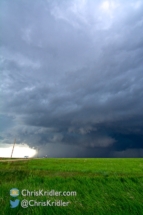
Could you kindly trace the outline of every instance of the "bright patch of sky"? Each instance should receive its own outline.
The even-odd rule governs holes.
[[[31,148],[26,144],[19,144],[17,145],[16,143],[13,151],[13,155],[12,153],[13,145],[14,144],[0,144],[0,157],[3,158],[1,157],[6,158],[11,158],[11,153],[12,155],[12,158],[24,158],[26,156],[30,158],[35,156],[37,152],[36,149],[32,148]]]

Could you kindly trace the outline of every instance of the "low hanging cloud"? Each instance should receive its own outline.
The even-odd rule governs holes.
[[[124,1],[120,0],[114,1],[90,1],[86,0],[82,1],[77,0],[67,1],[42,1],[38,0],[34,1],[7,1],[1,0],[0,25],[1,30],[0,35],[1,46],[0,53],[0,72],[1,76],[0,85],[0,94],[1,98],[0,107],[0,118],[1,122],[0,133],[0,144],[11,144],[16,136],[17,144],[25,143],[33,147],[41,147],[41,156],[50,152],[50,156],[65,157],[111,157],[127,155],[133,156],[133,152],[139,157],[142,155],[137,150],[142,149],[143,133],[143,78],[142,74],[143,66],[143,42],[142,38],[143,16],[142,12],[143,8],[143,4],[140,0]]]
[[[96,147],[104,147],[102,148],[107,147],[108,147],[114,143],[115,141],[113,138],[109,137],[101,137],[99,138],[100,137],[96,138],[95,137],[94,142],[89,142],[88,144],[88,142],[84,144],[84,146],[93,148]]]

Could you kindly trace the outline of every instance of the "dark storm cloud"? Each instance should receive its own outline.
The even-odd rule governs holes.
[[[1,1],[0,25],[1,31],[0,35],[1,47],[0,55],[1,85],[1,116],[4,122],[1,134],[1,143],[10,143],[11,139],[16,135],[18,143],[25,142],[32,145],[41,145],[41,155],[49,150],[51,156],[105,157],[124,156],[132,156],[134,151],[137,156],[141,156],[138,150],[142,148],[143,132],[143,77],[142,73],[143,69],[143,35],[142,31],[143,21],[143,14],[142,16],[143,5],[141,1],[77,1],[20,1]],[[56,146],[57,150],[53,150]]]

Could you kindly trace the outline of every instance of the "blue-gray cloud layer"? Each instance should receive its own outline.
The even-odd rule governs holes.
[[[25,142],[32,145],[42,145],[43,151],[51,149],[52,156],[86,156],[91,157],[100,156],[104,157],[115,156],[141,156],[140,151],[143,147],[143,38],[143,4],[141,0],[124,1],[120,0],[112,1],[90,1],[86,0],[56,1],[44,1],[38,0],[34,1],[22,0],[7,1],[1,0],[0,7],[0,41],[1,45],[0,52],[0,63],[1,83],[0,92],[1,100],[0,104],[1,110],[1,132],[0,139],[2,143],[10,143],[16,135],[18,143]],[[54,154],[55,147],[57,149]]]

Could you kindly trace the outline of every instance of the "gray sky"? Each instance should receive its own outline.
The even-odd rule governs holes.
[[[60,1],[56,0],[36,0],[32,1],[26,0],[0,0],[0,7],[0,124],[0,143],[4,145],[12,143],[15,136],[18,144],[25,143],[32,147],[34,146],[39,147],[39,153],[41,156],[46,154],[52,157],[139,157],[143,156],[143,1],[139,0],[110,0],[106,1],[98,0],[64,0]]]

